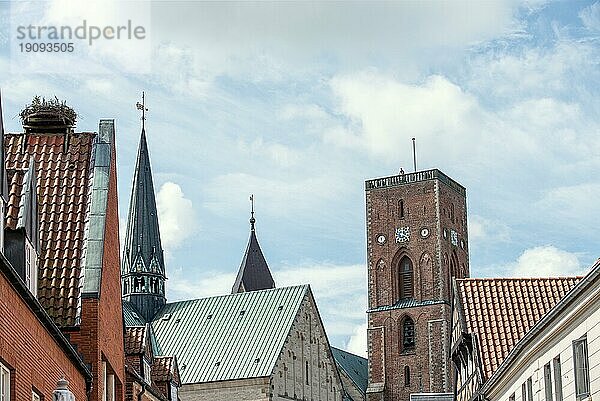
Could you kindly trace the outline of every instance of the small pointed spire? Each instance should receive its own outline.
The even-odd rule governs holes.
[[[251,209],[251,217],[249,221],[250,221],[251,227],[251,231],[255,231],[255,224],[256,220],[254,217],[254,195],[252,194],[250,195]]]
[[[264,289],[275,288],[275,284],[267,263],[258,242],[255,231],[254,204],[254,195],[250,195],[251,207],[251,216],[250,220],[251,228],[249,241],[245,252],[234,284],[232,289],[232,293],[236,293],[260,290]]]

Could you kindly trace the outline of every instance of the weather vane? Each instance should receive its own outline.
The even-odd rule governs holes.
[[[254,216],[254,195],[252,194],[250,195],[251,209],[251,217],[250,221],[251,225],[251,229],[254,230],[255,219]]]
[[[142,118],[141,116],[142,124],[142,129],[146,128],[145,127],[145,112],[149,110],[145,106],[145,93],[143,90],[142,95],[142,103],[138,102],[136,103],[136,107],[137,109],[142,111]]]

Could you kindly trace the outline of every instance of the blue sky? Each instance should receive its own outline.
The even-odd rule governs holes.
[[[178,300],[229,292],[248,239],[249,195],[255,193],[258,237],[278,285],[311,283],[332,344],[363,354],[366,348],[364,324],[366,304],[364,180],[412,168],[411,137],[416,137],[419,169],[438,167],[468,188],[471,276],[558,275],[581,273],[599,257],[600,241],[595,230],[600,220],[600,156],[600,2],[400,2],[372,3],[262,2],[144,2],[98,3],[56,1],[0,3],[0,77],[7,130],[19,131],[18,111],[36,94],[64,99],[80,113],[78,130],[96,131],[99,117],[116,117],[121,228],[123,233],[139,131],[139,116],[134,106],[145,89],[149,108],[147,130],[167,259],[169,300]],[[79,43],[75,55],[20,55],[15,35],[18,24],[78,25],[83,20],[102,26],[132,21],[147,28],[145,41],[100,40],[92,46]]]

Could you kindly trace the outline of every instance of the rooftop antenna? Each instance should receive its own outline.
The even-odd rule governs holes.
[[[413,154],[413,162],[414,170],[415,172],[417,171],[417,167],[416,150],[416,141],[415,137],[412,138]]]
[[[142,120],[142,130],[146,129],[145,128],[145,112],[149,109],[145,107],[145,93],[146,92],[142,91],[142,103],[138,102],[136,103],[136,107],[137,109],[142,111],[141,122]]]
[[[254,196],[255,195],[251,194],[249,200],[250,198],[251,206],[251,216],[250,220],[251,226],[251,231],[255,231],[255,221],[256,221],[254,217]]]

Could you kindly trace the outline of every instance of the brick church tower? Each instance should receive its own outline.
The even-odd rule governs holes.
[[[451,277],[462,278],[469,276],[466,197],[465,188],[438,170],[434,169],[369,180],[365,182],[366,200],[368,274],[368,337],[369,371],[367,397],[369,401],[408,401],[412,393],[447,393],[452,391],[452,368],[449,349],[451,330]]]

